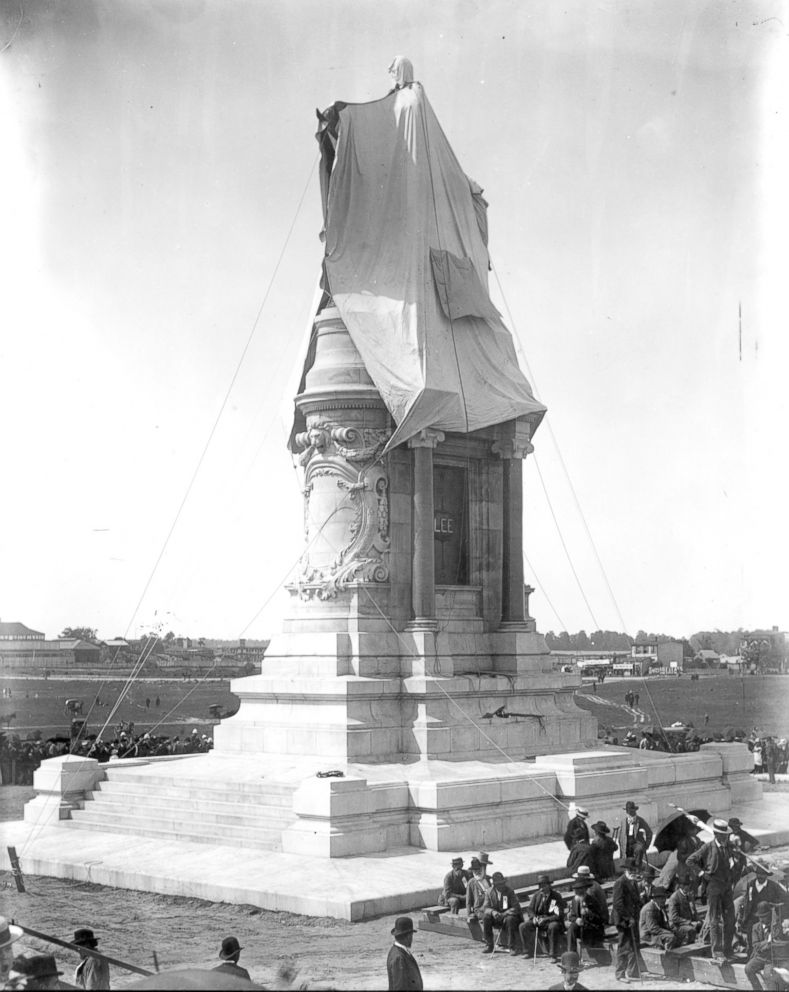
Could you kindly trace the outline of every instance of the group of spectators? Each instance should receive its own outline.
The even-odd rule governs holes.
[[[746,741],[753,758],[753,774],[768,774],[770,783],[775,784],[775,774],[786,774],[789,761],[789,744],[786,738],[777,739],[773,736],[760,735],[755,730]]]
[[[97,950],[99,941],[92,929],[83,927],[76,930],[73,939],[68,942],[81,958],[73,974],[72,983],[61,982],[62,971],[55,955],[36,951],[15,953],[14,945],[23,937],[24,931],[0,916],[0,989],[27,990],[44,990],[66,988],[93,990],[111,990],[109,960]],[[230,978],[233,987],[262,987],[253,985],[249,972],[238,963],[242,948],[236,936],[227,936],[222,941],[218,956],[221,963],[212,970]],[[215,985],[206,974],[204,987],[232,987],[220,980]],[[287,967],[280,970],[280,977],[288,984],[292,974]],[[199,987],[195,986],[168,985],[163,987]]]
[[[16,734],[0,733],[0,776],[3,785],[32,785],[34,773],[45,759],[71,753],[95,759],[102,763],[125,758],[186,754],[210,751],[213,747],[213,740],[206,734],[200,734],[195,727],[188,735],[163,736],[146,733],[134,735],[133,724],[124,724],[125,729],[116,730],[115,736],[106,740],[95,735],[71,739],[63,737],[44,739],[40,731],[35,732],[30,738],[23,740]]]

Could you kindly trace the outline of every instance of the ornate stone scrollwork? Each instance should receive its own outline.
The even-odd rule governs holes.
[[[376,462],[390,436],[390,431],[344,427],[328,420],[310,425],[307,431],[296,436],[296,445],[303,450],[298,459],[305,471],[305,548],[297,587],[300,598],[333,599],[354,581],[388,582],[389,520],[388,476],[383,466]]]

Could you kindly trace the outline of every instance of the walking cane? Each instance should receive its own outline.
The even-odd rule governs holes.
[[[640,967],[639,954],[639,942],[636,937],[636,930],[635,925],[631,923],[630,928],[632,942],[634,950],[637,975],[639,982],[643,983],[643,975]]]
[[[537,967],[536,966],[537,950],[538,946],[539,934],[539,926],[535,923],[534,951],[533,960],[533,966]]]

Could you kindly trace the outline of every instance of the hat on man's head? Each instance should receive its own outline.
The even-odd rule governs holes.
[[[51,954],[41,954],[30,953],[17,956],[13,963],[13,970],[27,979],[40,979],[63,975],[62,971],[57,970],[57,966],[55,956]]]
[[[399,917],[395,920],[395,924],[391,931],[391,934],[396,937],[406,935],[415,932],[413,922],[410,917]]]
[[[462,866],[463,864],[463,858],[461,857],[454,857],[451,861],[452,866]]]
[[[593,830],[599,833],[606,834],[610,833],[610,829],[604,821],[598,821],[591,826]]]
[[[584,890],[590,888],[592,883],[589,879],[577,878],[574,882],[572,886],[573,890]]]
[[[753,859],[752,863],[756,871],[757,875],[772,875],[773,873],[764,859],[760,858],[761,859]]]
[[[23,935],[22,929],[15,925],[9,923],[5,917],[0,916],[0,948],[9,946]]]
[[[732,817],[728,819],[728,824],[731,828],[736,829],[740,827],[742,821],[737,817]]]
[[[232,957],[243,949],[235,936],[229,936],[222,939],[221,949],[219,955],[220,958],[226,960]]]
[[[576,807],[576,815],[584,818],[588,818],[590,812],[586,808],[580,807]]]
[[[772,906],[767,902],[763,901],[758,904],[756,910],[756,915],[760,917],[768,917],[772,916]]]
[[[713,831],[720,834],[728,834],[732,831],[726,820],[715,818],[710,825]]]
[[[631,801],[627,801],[624,808],[627,813],[634,813],[640,808],[635,802]]]
[[[652,887],[652,898],[659,897],[666,897],[668,894],[666,888],[659,885],[657,885]]]
[[[95,936],[91,928],[80,928],[75,931],[73,941],[74,944],[95,948],[98,944],[98,940]]]
[[[551,884],[549,876],[543,874],[537,877],[537,884],[540,885],[546,884],[550,885]]]
[[[493,864],[489,857],[488,853],[483,851],[479,853],[479,858],[482,864],[485,865]]]
[[[492,874],[491,878],[494,884],[498,882],[505,882],[505,876],[501,872],[497,871]]]
[[[470,867],[473,869],[478,869],[483,867],[482,862],[476,856],[472,856],[470,860]]]
[[[587,865],[581,865],[573,875],[573,878],[589,879],[590,880],[594,878],[594,876],[591,871],[591,868]]]
[[[565,952],[561,957],[559,964],[560,969],[563,971],[581,971],[583,966],[580,961],[578,954],[574,952]]]

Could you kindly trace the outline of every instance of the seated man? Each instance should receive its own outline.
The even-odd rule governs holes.
[[[744,934],[749,950],[751,949],[750,939],[753,928],[757,921],[756,909],[760,903],[783,904],[783,916],[789,912],[789,898],[785,889],[772,877],[773,873],[764,859],[751,859],[750,866],[755,872],[755,876],[748,880],[743,896],[735,902],[738,929]]]
[[[745,973],[750,982],[752,989],[759,989],[763,987],[758,976],[765,968],[767,964],[775,962],[775,950],[782,938],[782,931],[779,914],[773,914],[773,907],[766,902],[760,902],[757,907],[756,913],[757,921],[752,928],[751,935],[751,955],[745,967]],[[785,960],[785,953],[781,953],[782,964]]]
[[[485,895],[492,885],[491,879],[486,875],[485,866],[479,858],[471,857],[470,866],[472,875],[468,882],[466,893],[466,908],[469,919],[481,918]]]
[[[664,950],[671,950],[678,946],[680,942],[679,936],[670,930],[665,910],[666,904],[666,890],[659,886],[653,886],[650,900],[641,909],[639,920],[639,930],[642,943]]]
[[[503,946],[507,947],[514,956],[518,953],[518,944],[519,926],[523,918],[522,910],[518,898],[513,889],[506,884],[506,880],[501,872],[494,872],[492,876],[492,886],[485,895],[482,911],[483,913],[482,926],[485,945],[481,953],[492,953],[494,949],[493,928],[501,928]]]
[[[564,900],[558,891],[553,888],[548,875],[541,875],[538,879],[539,890],[532,896],[527,908],[528,917],[519,927],[520,938],[526,953],[530,957],[536,954],[536,948],[532,942],[536,942],[540,936],[547,938],[549,954],[554,961],[558,959],[558,936],[564,934],[565,928],[564,922],[565,908]]]
[[[576,949],[579,942],[583,945],[597,947],[602,946],[606,923],[596,899],[590,895],[591,881],[579,878],[573,885],[574,895],[568,909],[567,949],[572,950]]]
[[[667,908],[668,924],[670,929],[678,936],[680,945],[694,943],[703,923],[696,918],[696,907],[694,893],[695,883],[692,877],[687,873],[678,876],[679,886],[668,899]]]
[[[460,907],[466,905],[466,894],[467,872],[463,870],[463,858],[456,857],[451,860],[451,871],[445,875],[439,904],[449,907],[452,914],[458,914]]]
[[[609,913],[607,899],[604,889],[597,880],[595,876],[588,867],[581,865],[573,875],[574,880],[588,881],[590,885],[586,894],[587,902],[595,901],[597,905],[597,914],[602,920],[604,925],[607,926],[609,922]]]

